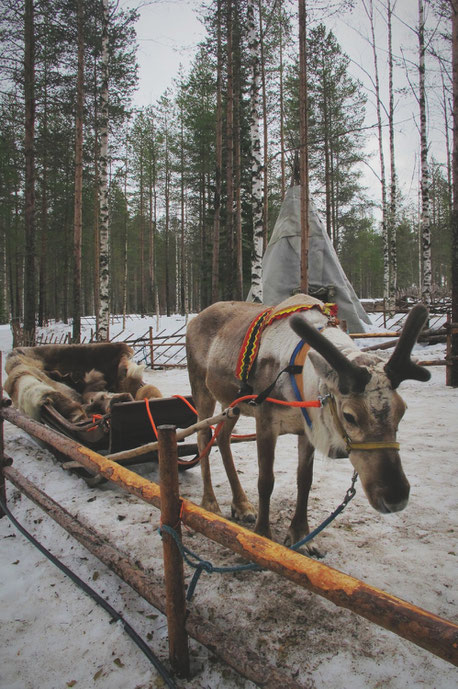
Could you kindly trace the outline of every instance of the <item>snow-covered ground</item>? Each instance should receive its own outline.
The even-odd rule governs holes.
[[[398,434],[405,471],[412,485],[409,506],[401,513],[383,516],[373,511],[360,488],[345,512],[325,531],[320,544],[326,550],[325,563],[448,619],[457,622],[457,503],[458,391],[445,386],[445,367],[433,367],[431,383],[403,382],[400,390],[409,407]],[[458,673],[450,664],[316,595],[299,588],[269,572],[202,576],[190,605],[289,674],[317,689],[454,689],[458,683]],[[151,689],[164,686],[162,679],[118,624],[110,624],[110,618],[38,552],[4,518],[0,520],[0,689],[87,689]],[[162,546],[157,531],[160,516],[154,508],[107,485],[91,490],[82,480],[63,471],[51,455],[20,430],[5,423],[6,453],[14,458],[14,466],[68,510],[110,537],[122,551],[158,573],[162,573]],[[9,506],[17,518],[51,551],[106,598],[126,618],[167,665],[167,621],[12,486],[7,483]],[[316,525],[341,502],[352,475],[348,460],[332,460],[318,456],[310,508],[312,525]],[[272,503],[274,537],[282,542],[293,509],[296,439],[286,435],[279,440],[276,461],[276,483]],[[250,689],[254,686],[218,661],[203,647],[191,640],[192,679],[176,683],[190,689]],[[257,469],[254,443],[234,445],[235,460],[248,496],[256,500]],[[187,370],[147,371],[144,378],[158,386],[164,395],[189,393]],[[198,535],[185,532],[185,544],[216,564],[234,563],[240,559]],[[212,452],[215,490],[224,514],[230,516],[230,493],[217,451]],[[201,487],[199,467],[180,475],[181,495],[199,503]],[[141,336],[152,323],[157,331],[180,327],[178,316],[166,323],[133,318],[126,329]],[[416,347],[415,354],[421,359],[444,358],[444,345]],[[0,349],[5,353],[12,347],[9,326],[0,326]],[[157,482],[158,467],[147,465],[141,472]],[[242,430],[252,429],[251,420],[243,419],[238,423]],[[188,583],[193,571],[185,566]]]

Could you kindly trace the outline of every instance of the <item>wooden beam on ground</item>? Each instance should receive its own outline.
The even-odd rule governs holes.
[[[183,523],[250,560],[330,600],[338,606],[346,608],[391,631],[455,665],[458,665],[458,625],[446,620],[330,567],[267,539],[183,499],[181,516]],[[106,478],[160,509],[160,487],[123,467],[26,417],[14,408],[2,410],[4,418],[30,433],[44,440],[80,463],[92,473],[98,472]]]

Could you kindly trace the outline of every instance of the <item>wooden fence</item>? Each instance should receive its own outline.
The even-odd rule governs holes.
[[[42,508],[142,596],[167,615],[169,634],[169,656],[175,672],[186,675],[189,668],[187,633],[206,646],[243,676],[267,689],[308,689],[302,684],[285,676],[251,650],[238,645],[236,641],[192,611],[186,611],[183,577],[183,565],[178,547],[169,534],[164,534],[164,569],[166,580],[166,596],[158,586],[158,578],[147,574],[92,529],[88,529],[18,472],[4,455],[3,440],[3,419],[9,421],[73,461],[77,461],[91,473],[100,475],[161,510],[163,525],[168,525],[179,531],[180,522],[249,560],[359,615],[393,632],[453,664],[458,666],[458,626],[317,561],[277,544],[179,497],[177,467],[177,443],[174,427],[159,427],[159,453],[161,486],[144,479],[131,471],[42,425],[2,402],[0,420],[0,492],[6,500],[5,478]]]
[[[154,327],[150,327],[140,336],[134,337],[133,333],[124,330],[109,341],[126,342],[134,351],[134,358],[137,363],[144,364],[152,369],[187,368],[185,344],[186,322],[169,334],[163,329],[154,335]],[[452,364],[451,349],[451,336],[458,328],[458,324],[451,323],[451,315],[443,310],[439,309],[435,311],[431,310],[428,330],[420,336],[419,341],[431,344],[439,342],[446,342],[446,357],[442,359],[426,359],[417,363],[426,366],[446,366],[446,384],[450,385]],[[368,351],[380,349],[387,349],[395,346],[408,310],[404,310],[391,325],[392,330],[388,331],[356,333],[349,335],[354,339],[383,339],[387,341],[363,347],[361,351]],[[53,344],[69,344],[71,340],[70,332],[58,333],[51,333],[36,335],[34,345]],[[17,323],[12,324],[14,346],[28,346],[32,344],[21,330]],[[382,309],[372,314],[375,318],[375,325],[381,328],[386,326],[388,312]],[[91,331],[90,336],[82,339],[82,343],[95,342],[95,332]]]

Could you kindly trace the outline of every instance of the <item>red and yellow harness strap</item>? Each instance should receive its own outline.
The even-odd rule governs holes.
[[[292,305],[276,312],[273,306],[266,309],[256,316],[251,323],[246,333],[240,350],[235,372],[236,377],[245,384],[256,358],[260,344],[262,333],[266,327],[276,321],[287,317],[295,313],[309,310],[313,308],[317,308],[330,319],[336,319],[338,306],[333,303],[324,303],[326,304]]]
[[[246,382],[252,366],[256,358],[260,342],[262,332],[273,309],[267,308],[255,317],[251,323],[245,335],[238,357],[235,374],[239,380]]]

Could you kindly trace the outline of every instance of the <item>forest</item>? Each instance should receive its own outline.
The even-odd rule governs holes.
[[[81,316],[97,313],[100,339],[106,339],[108,313],[193,313],[219,299],[246,299],[287,189],[297,177],[300,159],[306,146],[308,187],[347,275],[360,298],[419,296],[427,303],[452,291],[452,146],[453,142],[452,1],[419,0],[415,26],[408,27],[409,43],[402,55],[393,49],[392,31],[399,19],[395,0],[298,1],[286,0],[209,0],[198,8],[206,36],[160,98],[146,107],[134,107],[134,95],[138,87],[137,32],[141,6],[104,0],[1,0],[0,7],[0,322],[19,321],[28,333],[51,319],[74,320],[73,340],[78,341]],[[373,60],[364,66],[373,88],[362,86],[328,22],[344,8],[364,17]],[[407,197],[397,171],[398,158],[406,153],[396,148],[397,103],[407,95],[399,85],[401,73],[416,106],[411,125],[417,138],[418,175],[411,184],[417,192]],[[379,181],[376,196],[365,187],[362,173],[368,136],[375,140],[378,153],[369,161]],[[368,127],[366,111],[369,102],[376,105],[377,120]],[[298,42],[302,26],[306,61],[301,64]],[[304,145],[300,114],[305,102],[307,134]]]

